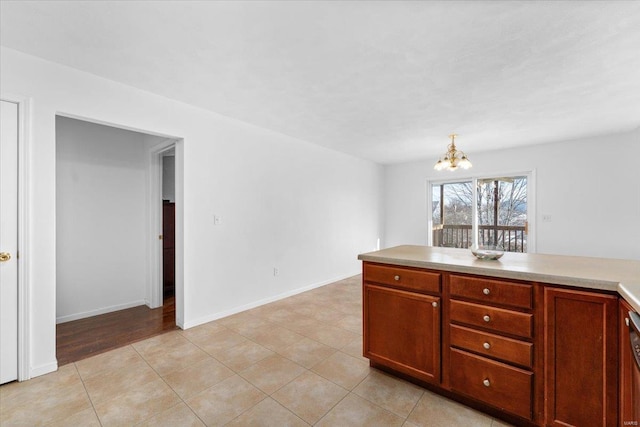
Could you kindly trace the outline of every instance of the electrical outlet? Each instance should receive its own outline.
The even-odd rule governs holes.
[[[214,215],[213,221],[214,223],[214,225],[219,225],[221,222],[221,218],[218,216]]]
[[[273,271],[273,275],[275,276],[279,276],[279,269],[274,267]]]
[[[547,215],[542,215],[542,221],[545,222],[551,222],[552,220],[552,218],[550,214],[545,214]]]

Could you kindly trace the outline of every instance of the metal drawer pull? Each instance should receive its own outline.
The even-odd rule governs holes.
[[[483,345],[484,349],[488,349],[487,350],[491,348],[491,346],[489,342],[485,342]]]
[[[432,305],[435,309],[435,307],[438,307],[438,303],[434,301],[433,303],[432,301]]]
[[[400,279],[400,277],[401,276],[398,275],[394,276],[394,280],[397,281],[401,280]]]
[[[488,288],[484,288],[483,290],[483,294],[485,295],[489,295],[490,293],[490,289]]]
[[[484,314],[483,319],[485,322],[490,322],[491,319],[489,315],[485,315]]]
[[[490,387],[491,383],[490,383],[489,379],[484,379],[483,381],[483,385],[487,387]]]

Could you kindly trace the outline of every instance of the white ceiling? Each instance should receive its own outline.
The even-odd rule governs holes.
[[[249,1],[245,2],[197,1],[0,1],[2,45],[334,149],[385,164],[441,155],[447,146],[449,132],[458,132],[457,144],[473,159],[474,152],[513,146],[542,143],[635,129],[640,125],[640,1],[406,1]]]

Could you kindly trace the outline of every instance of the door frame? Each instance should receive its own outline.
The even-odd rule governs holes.
[[[17,381],[23,381],[30,379],[30,327],[29,323],[30,303],[29,293],[30,285],[29,269],[30,255],[28,246],[30,225],[29,192],[30,172],[28,158],[30,150],[30,140],[32,102],[31,98],[8,93],[0,93],[0,99],[18,105],[18,151],[17,166],[18,170],[17,185],[18,208],[17,239],[18,254],[16,254],[18,274],[17,293],[18,298],[17,323]]]
[[[184,295],[183,282],[183,232],[182,221],[183,191],[182,179],[183,163],[183,144],[184,140],[180,139],[169,138],[149,148],[149,197],[148,201],[149,223],[148,233],[149,251],[149,281],[147,289],[147,300],[150,308],[156,308],[163,305],[163,282],[162,277],[163,261],[163,253],[162,242],[158,236],[162,235],[162,162],[163,154],[170,150],[175,148],[175,170],[174,174],[175,194],[175,293],[176,324],[183,329],[183,300]]]
[[[466,175],[454,178],[450,177],[443,179],[427,179],[426,184],[427,231],[426,242],[427,246],[433,246],[432,230],[433,224],[432,214],[433,210],[433,204],[432,185],[437,184],[471,181],[473,189],[473,201],[477,200],[477,182],[481,179],[504,176],[527,176],[527,182],[527,253],[536,253],[536,233],[537,229],[536,224],[537,211],[536,206],[536,168],[523,171],[512,171],[493,173],[485,173],[470,175]],[[473,238],[475,243],[477,237],[478,222],[477,217],[477,205],[474,201],[472,205]]]

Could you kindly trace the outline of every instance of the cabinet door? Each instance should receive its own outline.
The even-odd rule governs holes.
[[[618,354],[617,350],[618,340],[618,297],[604,294],[547,287],[544,292],[545,322],[545,408],[546,424],[558,426],[617,426],[618,393]]]
[[[434,383],[440,383],[440,298],[421,294],[365,284],[364,289],[364,356],[375,362],[422,380]]]
[[[640,422],[640,368],[637,368],[635,360],[633,356],[630,341],[630,329],[626,322],[629,316],[629,311],[635,311],[629,304],[621,300],[619,317],[620,321],[620,417],[621,425],[637,426]]]

